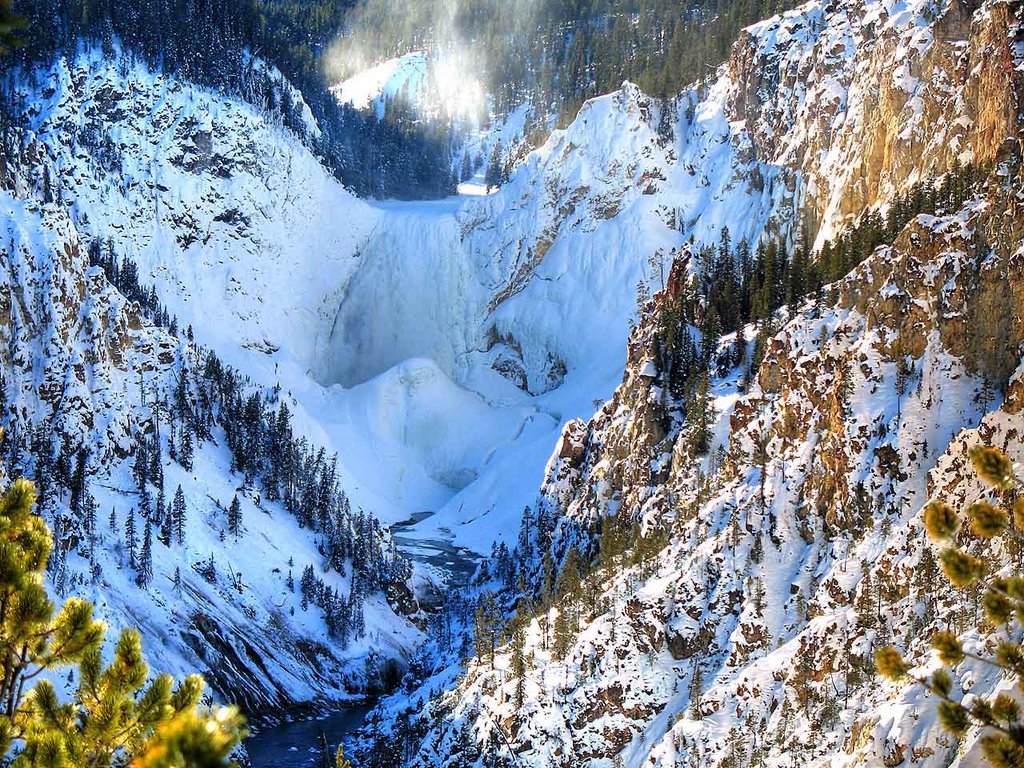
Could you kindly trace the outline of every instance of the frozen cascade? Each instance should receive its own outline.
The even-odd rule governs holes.
[[[382,204],[383,214],[366,242],[356,254],[360,266],[337,303],[337,309],[322,339],[313,370],[323,384],[341,383],[346,388],[363,382],[411,358],[429,358],[452,379],[458,379],[468,350],[473,348],[486,306],[475,283],[475,269],[460,237],[457,198],[430,204]]]

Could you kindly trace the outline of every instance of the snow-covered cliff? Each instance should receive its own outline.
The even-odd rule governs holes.
[[[599,199],[581,182],[560,198],[559,171],[584,158],[606,171],[598,176],[614,218],[580,214],[579,229],[615,227],[646,206],[640,220],[660,235],[713,242],[722,224],[737,238],[775,232],[823,241],[868,206],[887,207],[896,191],[962,163],[974,164],[984,181],[963,206],[913,219],[821,299],[784,310],[752,381],[745,371],[758,331],[749,327],[742,342],[724,337],[706,394],[711,423],[694,425],[694,406],[672,394],[671,372],[680,364],[667,328],[680,321],[694,266],[682,257],[629,340],[626,371],[620,387],[592,418],[568,423],[549,463],[540,497],[506,568],[517,632],[500,638],[493,659],[480,648],[458,677],[450,654],[424,658],[423,687],[385,701],[371,727],[403,750],[411,766],[515,763],[528,766],[977,765],[977,731],[958,741],[938,729],[932,702],[917,688],[887,684],[873,672],[872,649],[893,642],[926,670],[933,662],[926,638],[949,621],[970,625],[972,599],[945,587],[919,517],[922,505],[936,495],[967,503],[985,492],[968,467],[966,448],[980,442],[996,444],[1020,460],[1020,365],[1024,329],[1018,315],[1024,235],[1020,172],[1022,57],[1020,7],[1010,3],[812,3],[748,29],[704,99],[684,93],[674,145],[658,140],[659,108],[628,87],[613,99],[635,106],[632,136],[646,136],[626,167],[603,161],[598,148],[630,139],[630,130],[595,134],[588,145],[574,139],[599,102],[531,158],[502,194],[481,204],[501,209],[530,174],[549,183],[560,205],[578,195],[577,212]],[[540,263],[493,317],[529,294],[555,296],[588,258],[584,235],[568,232],[569,213]],[[959,692],[984,694],[1010,685],[982,666],[968,664],[958,669]],[[626,243],[608,237],[607,263],[637,265],[650,241],[640,230]],[[545,186],[519,198],[543,228]],[[578,305],[577,316],[604,329],[590,307]],[[545,163],[562,141],[566,164]],[[548,257],[566,245],[564,261]],[[733,368],[737,346],[745,364]],[[665,229],[653,229],[660,209]]]
[[[612,747],[630,744],[629,763],[666,758],[679,736],[712,754],[738,718],[674,723],[689,695],[673,679],[690,679],[701,647],[710,710],[760,675],[748,711],[769,719],[773,690],[757,660],[778,653],[771,671],[786,676],[806,634],[834,626],[808,615],[811,604],[844,626],[839,598],[827,597],[831,573],[843,590],[857,590],[860,559],[879,560],[924,497],[920,478],[956,433],[982,419],[975,360],[956,326],[957,288],[982,246],[959,243],[991,210],[1018,222],[1012,194],[994,189],[1019,160],[1022,51],[1019,8],[1009,2],[817,0],[746,30],[714,78],[667,101],[652,100],[632,85],[586,104],[575,121],[525,158],[497,193],[420,204],[356,200],[271,113],[147,69],[125,56],[87,52],[22,79],[27,139],[3,170],[7,299],[0,307],[11,374],[4,383],[18,416],[37,424],[59,411],[54,433],[95,446],[100,508],[116,507],[123,526],[129,455],[153,419],[149,393],[173,390],[177,372],[196,349],[148,322],[87,263],[86,246],[93,240],[132,260],[180,325],[247,377],[252,388],[289,405],[297,434],[340,454],[336,477],[354,503],[391,521],[432,512],[417,530],[484,552],[495,538],[510,540],[538,489],[567,519],[594,520],[601,511],[676,520],[659,581],[616,582],[636,631],[613,642],[646,645],[628,661],[629,686],[610,688],[606,677],[569,682],[574,667],[546,661],[520,745],[535,760],[613,760]],[[882,206],[913,182],[951,168],[969,162],[992,181],[988,199],[941,219],[917,222],[843,284],[837,308],[796,315],[770,348],[757,386],[740,398],[737,373],[714,381],[722,463],[699,460],[674,444],[683,430],[662,408],[630,325],[687,240],[713,244],[727,226],[733,239],[820,243],[870,206]],[[189,606],[253,637],[253,664],[238,659],[233,685],[298,698],[340,694],[372,641],[400,657],[418,635],[375,595],[366,645],[335,654],[318,614],[292,613],[285,584],[290,561],[318,562],[317,541],[256,495],[245,495],[246,547],[219,541],[223,509],[238,487],[226,447],[206,442],[191,474],[167,470],[187,491],[192,565],[216,552],[248,588],[244,598],[192,578]],[[185,622],[166,593],[181,552],[158,550],[156,596],[140,610],[113,532],[103,534],[104,571],[92,593],[107,604],[112,621],[143,621],[152,639],[169,637],[163,666],[219,668],[172,628]],[[742,560],[760,534],[782,541],[765,558],[764,592],[773,612],[744,623],[747,581],[722,581],[726,528],[730,558]],[[912,408],[888,396],[894,356],[881,327],[904,338],[922,387],[944,392],[942,411],[921,392]],[[504,717],[497,671],[479,669],[463,684],[457,715]],[[859,539],[845,529],[872,493],[911,499],[904,510],[874,512],[891,531]],[[1020,233],[984,220],[1004,277]],[[581,637],[580,654],[609,646],[600,614]],[[590,415],[621,379],[621,392],[590,421],[572,421],[546,474],[545,465],[566,421]],[[582,751],[568,752],[565,722],[587,733]],[[856,389],[849,413],[837,410],[835,389]],[[718,475],[714,499],[691,497]],[[837,360],[846,360],[853,380],[834,377]]]

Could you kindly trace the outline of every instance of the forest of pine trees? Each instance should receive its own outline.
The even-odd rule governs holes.
[[[696,361],[696,365],[676,365],[677,376],[669,376],[674,396],[683,398],[695,392],[710,365],[722,372],[745,362],[750,373],[757,371],[766,341],[776,332],[775,315],[784,306],[792,307],[810,298],[819,306],[828,300],[823,288],[845,276],[883,244],[890,244],[911,219],[920,214],[934,215],[957,210],[972,192],[977,173],[973,167],[956,165],[938,182],[929,178],[896,195],[885,215],[872,209],[823,246],[818,254],[811,254],[802,242],[790,249],[783,241],[769,238],[752,247],[744,239],[734,243],[727,227],[721,230],[718,244],[689,251],[699,266],[697,281],[687,285],[678,307],[663,311],[659,319],[659,343],[685,361]],[[750,360],[744,360],[747,345],[737,342],[724,358],[719,358],[718,339],[753,323],[759,330]],[[638,299],[645,304],[649,288],[641,286]],[[696,327],[701,341],[697,342],[687,329]]]
[[[184,340],[181,368],[172,391],[141,391],[153,417],[137,434],[130,465],[137,501],[125,511],[113,509],[109,514],[111,532],[116,531],[119,518],[125,520],[123,548],[138,585],[145,589],[153,582],[153,551],[156,546],[181,549],[185,545],[190,511],[183,487],[167,488],[163,468],[172,460],[191,472],[196,448],[213,439],[227,446],[232,455],[232,470],[245,488],[258,489],[267,501],[279,502],[302,526],[316,532],[323,569],[351,575],[351,590],[344,596],[326,585],[309,563],[301,585],[302,604],[322,610],[329,633],[343,645],[364,635],[363,604],[369,595],[406,582],[411,576],[411,565],[395,548],[376,518],[360,509],[354,511],[338,479],[337,458],[294,434],[290,412],[279,388],[262,391],[212,353]],[[92,462],[87,447],[59,439],[47,423],[25,424],[7,408],[5,381],[0,373],[0,416],[9,424],[0,448],[10,468],[35,481],[39,510],[53,521],[56,542],[51,565],[58,591],[64,595],[73,585],[66,582],[65,556],[73,547],[89,559],[94,581],[100,577],[94,554],[98,510],[89,488],[91,476],[101,469]],[[96,264],[148,314],[165,321],[176,332],[154,290],[139,283],[136,264],[95,243],[89,248]],[[241,503],[237,494],[222,506],[224,533],[238,539],[244,532]],[[216,561],[192,565],[206,579],[216,579]]]
[[[675,0],[572,0],[508,3],[491,0],[465,0],[443,6],[434,0],[412,0],[404,4],[400,17],[387,0],[364,0],[346,14],[345,30],[354,47],[384,56],[395,55],[453,40],[470,49],[470,59],[479,62],[488,92],[493,94],[499,115],[525,102],[531,103],[541,122],[556,116],[563,124],[572,118],[585,99],[612,91],[628,79],[652,95],[673,96],[691,83],[707,79],[727,56],[740,28],[789,7],[785,0],[691,0],[683,4]],[[333,74],[338,78],[352,73],[341,68]]]
[[[123,630],[108,665],[102,660],[105,626],[93,618],[93,604],[78,598],[71,598],[58,610],[46,592],[43,579],[54,541],[43,519],[34,513],[35,492],[32,483],[20,478],[0,494],[0,527],[4,543],[0,550],[0,600],[6,608],[0,619],[0,761],[16,768],[45,765],[54,768],[130,764],[139,768],[170,768],[181,765],[228,767],[230,754],[243,734],[241,718],[232,707],[213,711],[201,705],[205,686],[201,677],[193,674],[176,685],[170,674],[149,675],[138,630]],[[51,676],[70,667],[76,667],[79,682],[69,698],[60,696]]]

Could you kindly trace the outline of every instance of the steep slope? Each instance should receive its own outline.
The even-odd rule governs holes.
[[[1022,57],[1020,9],[1005,3],[931,6],[815,2],[748,30],[712,93],[723,114],[720,145],[739,140],[749,153],[728,153],[722,185],[772,174],[776,181],[681,204],[686,232],[713,237],[711,222],[753,234],[751,211],[764,210],[766,231],[805,224],[822,239],[835,233],[849,214],[889,200],[894,191],[967,160],[984,169],[985,182],[964,207],[918,217],[821,298],[781,316],[782,330],[768,341],[754,381],[734,366],[736,339],[721,339],[706,397],[676,391],[676,376],[694,363],[678,340],[696,331],[679,327],[695,266],[682,256],[631,338],[623,384],[591,420],[569,422],[548,466],[546,481],[510,558],[491,563],[511,620],[507,635],[494,637],[490,603],[480,601],[475,652],[463,676],[457,662],[469,650],[441,637],[424,658],[424,686],[388,700],[372,721],[371,735],[407,765],[501,765],[564,766],[976,764],[977,731],[959,743],[938,730],[931,703],[919,690],[891,686],[874,676],[871,649],[891,641],[925,667],[932,663],[926,637],[949,621],[968,627],[977,608],[970,598],[938,586],[939,572],[918,516],[925,501],[938,495],[967,503],[985,492],[967,467],[967,446],[992,442],[1020,458],[1021,273],[1024,260],[1020,174]],[[984,694],[1009,683],[969,663],[957,671],[960,691]],[[750,359],[757,329],[750,328],[741,358]],[[887,100],[865,104],[865,94],[881,90]],[[917,80],[902,79],[902,61]],[[984,555],[1007,563],[1005,551]]]
[[[359,348],[368,354],[336,369],[337,380],[361,379],[378,371],[376,348],[389,346],[395,336],[418,339],[423,320],[452,346],[440,359],[473,361],[479,348],[512,380],[536,393],[560,383],[564,368],[592,367],[610,357],[604,350],[624,346],[638,281],[658,283],[660,267],[689,238],[713,244],[727,225],[734,241],[779,234],[793,244],[808,235],[819,244],[867,207],[883,204],[912,182],[941,174],[958,162],[988,166],[1015,130],[1020,91],[1014,21],[1009,3],[891,3],[879,2],[811,3],[745,30],[715,80],[664,102],[644,96],[634,85],[587,103],[573,123],[527,157],[497,195],[465,202],[457,213],[459,236],[446,221],[445,265],[466,275],[458,283],[459,310],[469,321],[406,312],[408,328],[374,337],[376,327],[394,328],[393,306],[378,306],[377,295],[351,290],[341,311],[344,318],[359,318]],[[386,241],[363,252],[369,262],[386,261],[377,271],[403,272],[392,293],[415,296],[417,285],[437,272],[439,257],[430,246],[419,259]],[[430,356],[434,345],[424,339],[416,354]],[[572,334],[575,327],[596,329],[589,339]]]
[[[664,356],[665,334],[688,278],[681,263],[631,339],[626,377],[614,396],[589,423],[571,422],[550,463],[540,503],[521,535],[508,582],[538,585],[519,598],[519,639],[500,647],[493,660],[477,657],[457,681],[446,668],[415,694],[395,697],[382,712],[411,718],[410,726],[393,730],[414,765],[467,765],[515,752],[518,764],[536,766],[792,765],[795,761],[841,765],[970,765],[977,732],[959,744],[937,729],[932,702],[920,690],[883,683],[872,670],[871,650],[893,642],[926,668],[932,661],[926,638],[952,620],[962,629],[976,609],[969,596],[939,586],[936,557],[923,534],[919,509],[935,495],[966,503],[986,493],[967,465],[966,448],[979,442],[998,445],[1020,458],[1021,345],[1024,331],[1019,315],[1002,311],[1021,300],[1023,198],[1015,164],[964,210],[937,217],[921,216],[840,284],[834,309],[806,305],[772,340],[749,392],[737,391],[740,370],[712,380],[713,438],[707,456],[694,450],[693,404],[667,395],[674,353]],[[1007,684],[984,668],[968,663],[957,672],[960,690],[982,695]],[[544,586],[544,554],[550,551],[561,568],[556,587]],[[1007,562],[1008,553],[989,549],[984,556]],[[545,606],[529,619],[532,599]],[[1003,244],[988,244],[997,231]]]
[[[182,326],[242,372],[267,403],[289,405],[297,433],[341,454],[336,479],[358,506],[392,520],[435,513],[420,529],[483,551],[495,537],[511,539],[522,508],[534,500],[551,445],[566,419],[587,414],[620,381],[631,320],[688,239],[711,244],[728,225],[734,240],[822,241],[866,205],[883,205],[911,182],[965,161],[985,171],[1019,153],[1020,22],[1011,3],[843,2],[813,3],[748,29],[712,82],[660,103],[631,86],[588,103],[574,123],[523,160],[501,192],[476,199],[455,198],[430,204],[364,203],[343,190],[291,133],[251,106],[151,71],[123,56],[87,52],[23,80],[20,90],[26,118],[25,171],[8,179],[12,263],[8,281],[48,287],[29,310],[9,313],[11,359],[20,361],[8,387],[23,419],[60,410],[55,435],[101,445],[97,461],[121,461],[154,421],[149,394],[174,391],[175,376],[198,353],[141,320],[84,265],[83,244],[95,241],[134,261]],[[619,415],[642,414],[647,437],[630,427],[608,455],[572,443],[587,430],[574,421],[545,488],[546,506],[577,520],[597,520],[601,511],[666,508],[668,477],[686,487],[695,465],[684,452],[646,468],[681,427],[656,397]],[[251,495],[244,516],[261,521],[251,559],[230,564],[246,575],[262,560],[281,570],[261,586],[255,621],[269,627],[292,546],[313,558],[314,538],[260,518],[254,509],[275,504]],[[184,479],[190,506],[213,516],[189,536],[206,555],[219,547],[220,509],[236,488],[226,436],[199,449],[211,487]],[[961,372],[939,352],[966,353],[946,337],[925,348],[915,336],[913,354],[938,359],[937,383],[960,382],[941,430],[911,425],[932,452],[984,412],[969,405],[977,360],[969,359]],[[863,298],[831,312],[826,331],[863,335],[882,303],[865,288]],[[810,473],[806,493],[821,499],[869,483],[851,462]],[[320,678],[300,659],[298,695],[337,694],[350,660],[325,661],[330,678]],[[775,349],[763,373],[763,393],[806,375]],[[926,451],[876,442],[869,427],[862,443],[882,450],[878,461],[920,462]],[[393,650],[411,643],[414,634],[380,603],[379,627],[399,630]],[[320,618],[287,614],[285,625],[310,638],[324,637]],[[739,446],[752,450],[737,421],[724,466],[743,466]],[[1001,255],[1014,251],[1012,230],[985,225]],[[842,508],[824,513],[831,534],[852,514]],[[736,418],[756,421],[745,408],[776,408],[749,395]],[[120,462],[109,486],[131,488],[127,465]],[[738,397],[724,379],[714,385],[724,408]],[[171,620],[165,605],[152,621],[156,637]],[[648,361],[631,359],[633,379],[649,377]],[[160,555],[153,566],[170,580],[174,561]],[[59,344],[46,328],[50,318],[61,318]],[[286,660],[272,644],[253,655]],[[728,429],[721,420],[713,432],[721,444]],[[88,356],[72,340],[88,334]],[[118,503],[95,489],[104,509]],[[865,394],[864,415],[879,407]],[[608,752],[597,735],[593,755]],[[1000,358],[994,380],[1008,374]],[[930,222],[923,232],[957,222]],[[750,494],[750,479],[733,481]],[[821,545],[821,531],[803,527]]]
[[[870,205],[883,211],[895,193],[959,164],[989,165],[1012,133],[1020,99],[1018,28],[1011,4],[850,2],[811,3],[747,29],[713,81],[665,101],[648,98],[633,85],[587,103],[573,123],[524,159],[498,194],[427,206],[388,206],[386,217],[360,250],[362,265],[336,310],[318,379],[347,385],[368,379],[408,356],[431,358],[457,383],[471,386],[493,402],[509,396],[494,372],[534,396],[536,405],[559,421],[585,416],[593,399],[606,398],[620,373],[630,320],[636,317],[637,297],[662,286],[670,257],[688,240],[714,244],[728,226],[733,243],[777,236],[792,246],[824,242]],[[457,529],[476,517],[481,499],[456,495],[438,518]],[[527,484],[503,485],[509,509],[521,509],[534,495]]]
[[[110,271],[90,263],[110,249],[124,277],[132,255],[159,256],[160,246],[135,250],[133,236],[162,241],[159,216],[147,231],[138,210],[117,207],[119,199],[171,193],[121,165],[139,147],[86,134],[111,115],[68,101],[69,92],[52,89],[65,118],[78,113],[86,125],[40,124],[7,134],[0,195],[3,216],[0,317],[3,419],[7,430],[4,448],[13,472],[27,473],[40,483],[41,507],[60,542],[50,570],[55,592],[88,596],[111,625],[139,627],[153,664],[176,674],[205,671],[219,696],[237,701],[250,713],[269,713],[301,703],[347,699],[379,683],[416,640],[419,632],[388,603],[413,611],[398,579],[369,577],[379,567],[354,561],[370,552],[387,569],[401,568],[381,532],[337,506],[340,492],[323,468],[313,472],[321,481],[316,516],[336,519],[338,528],[298,521],[250,470],[241,473],[226,408],[207,400],[212,357],[180,330],[158,326],[151,306],[126,299],[110,281]],[[297,410],[295,400],[260,384],[242,381],[241,391],[259,406],[255,420],[284,403]],[[144,116],[156,126],[190,96],[172,83]],[[331,564],[329,536],[357,526],[363,544]],[[171,165],[189,162],[166,145],[159,150]],[[200,337],[224,340],[224,325],[205,334],[197,321]],[[188,230],[169,204],[166,211],[180,233]],[[308,564],[313,582],[299,590],[295,587]],[[123,109],[108,88],[105,108]],[[124,141],[129,123],[112,121]],[[177,178],[178,204],[189,188]],[[201,318],[202,308],[181,305]],[[119,80],[127,92],[138,84]],[[222,322],[237,305],[216,316]],[[237,519],[228,510],[237,498]]]
[[[49,70],[34,75],[40,84],[22,93],[31,130],[46,150],[50,186],[71,204],[72,217],[86,232],[111,243],[116,253],[134,260],[184,327],[191,323],[199,340],[267,351],[283,347],[308,365],[315,353],[322,324],[321,305],[333,302],[353,272],[357,247],[375,221],[375,212],[344,190],[290,132],[238,99],[222,97],[118,56],[106,58],[97,49],[70,61],[62,58]],[[311,131],[317,130],[306,110]]]

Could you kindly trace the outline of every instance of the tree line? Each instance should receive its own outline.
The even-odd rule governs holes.
[[[345,13],[345,36],[340,47],[361,67],[367,63],[358,53],[367,50],[382,56],[402,54],[411,50],[456,44],[468,50],[479,71],[499,115],[526,102],[532,104],[539,125],[554,117],[564,124],[573,118],[584,100],[617,89],[626,78],[653,95],[672,97],[689,84],[707,79],[726,57],[741,28],[789,7],[787,0],[601,0],[571,0],[505,3],[493,0],[440,4],[434,0],[411,0],[403,5],[403,14],[395,14],[389,0],[363,0]],[[335,71],[338,77],[352,73],[343,68]]]

